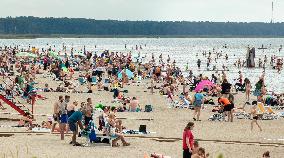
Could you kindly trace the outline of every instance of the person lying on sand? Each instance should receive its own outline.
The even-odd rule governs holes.
[[[155,153],[153,154],[151,154],[151,158],[172,158],[168,156],[164,156],[163,154],[159,154]]]
[[[205,149],[200,147],[197,152],[197,153],[194,154],[190,157],[193,158],[205,158],[209,157],[209,154],[206,154],[205,156]]]
[[[23,116],[18,123],[18,127],[28,127],[28,130],[30,130],[34,127],[33,122],[33,120],[27,117],[28,115],[29,114],[24,114]]]

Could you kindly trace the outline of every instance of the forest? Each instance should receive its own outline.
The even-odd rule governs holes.
[[[0,35],[52,35],[56,34],[61,35],[99,35],[120,36],[118,35],[127,36],[198,36],[263,36],[280,37],[284,36],[284,23],[274,23],[252,22],[249,23],[245,22],[216,22],[202,21],[198,22],[178,21],[128,21],[106,20],[101,20],[78,18],[51,18],[53,17],[45,18],[34,17],[28,16],[30,17],[12,17],[0,18]]]

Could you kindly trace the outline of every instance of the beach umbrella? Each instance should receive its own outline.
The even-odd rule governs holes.
[[[54,58],[56,59],[60,59],[61,58],[57,55],[59,54],[53,51],[49,51],[49,55]]]
[[[18,57],[34,57],[34,58],[38,56],[32,53],[24,52],[20,52],[15,55]]]
[[[118,79],[122,79],[122,75],[123,71],[124,71],[129,79],[130,79],[134,77],[134,73],[128,69],[126,69],[122,70],[122,71],[118,73]]]
[[[213,86],[214,85],[211,81],[207,80],[204,80],[200,81],[197,85],[195,89],[195,92],[197,92],[204,89],[205,87],[209,87],[208,88]]]

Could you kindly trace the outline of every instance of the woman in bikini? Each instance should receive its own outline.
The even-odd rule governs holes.
[[[254,105],[251,110],[251,114],[253,118],[251,124],[251,130],[253,130],[253,126],[254,122],[259,128],[261,132],[262,130],[262,129],[258,123],[257,121],[259,118],[257,114],[257,110],[256,109],[257,105]]]
[[[250,97],[250,92],[252,87],[249,79],[246,78],[245,80],[245,84],[246,98],[249,103]]]

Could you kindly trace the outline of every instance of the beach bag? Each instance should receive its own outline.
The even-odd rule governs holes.
[[[146,133],[146,125],[140,125],[139,130],[139,132]]]
[[[152,110],[152,105],[145,105],[145,112],[152,112],[153,108]]]
[[[95,130],[91,130],[91,133],[89,134],[89,138],[92,143],[94,140],[94,142],[97,141],[96,133]]]

